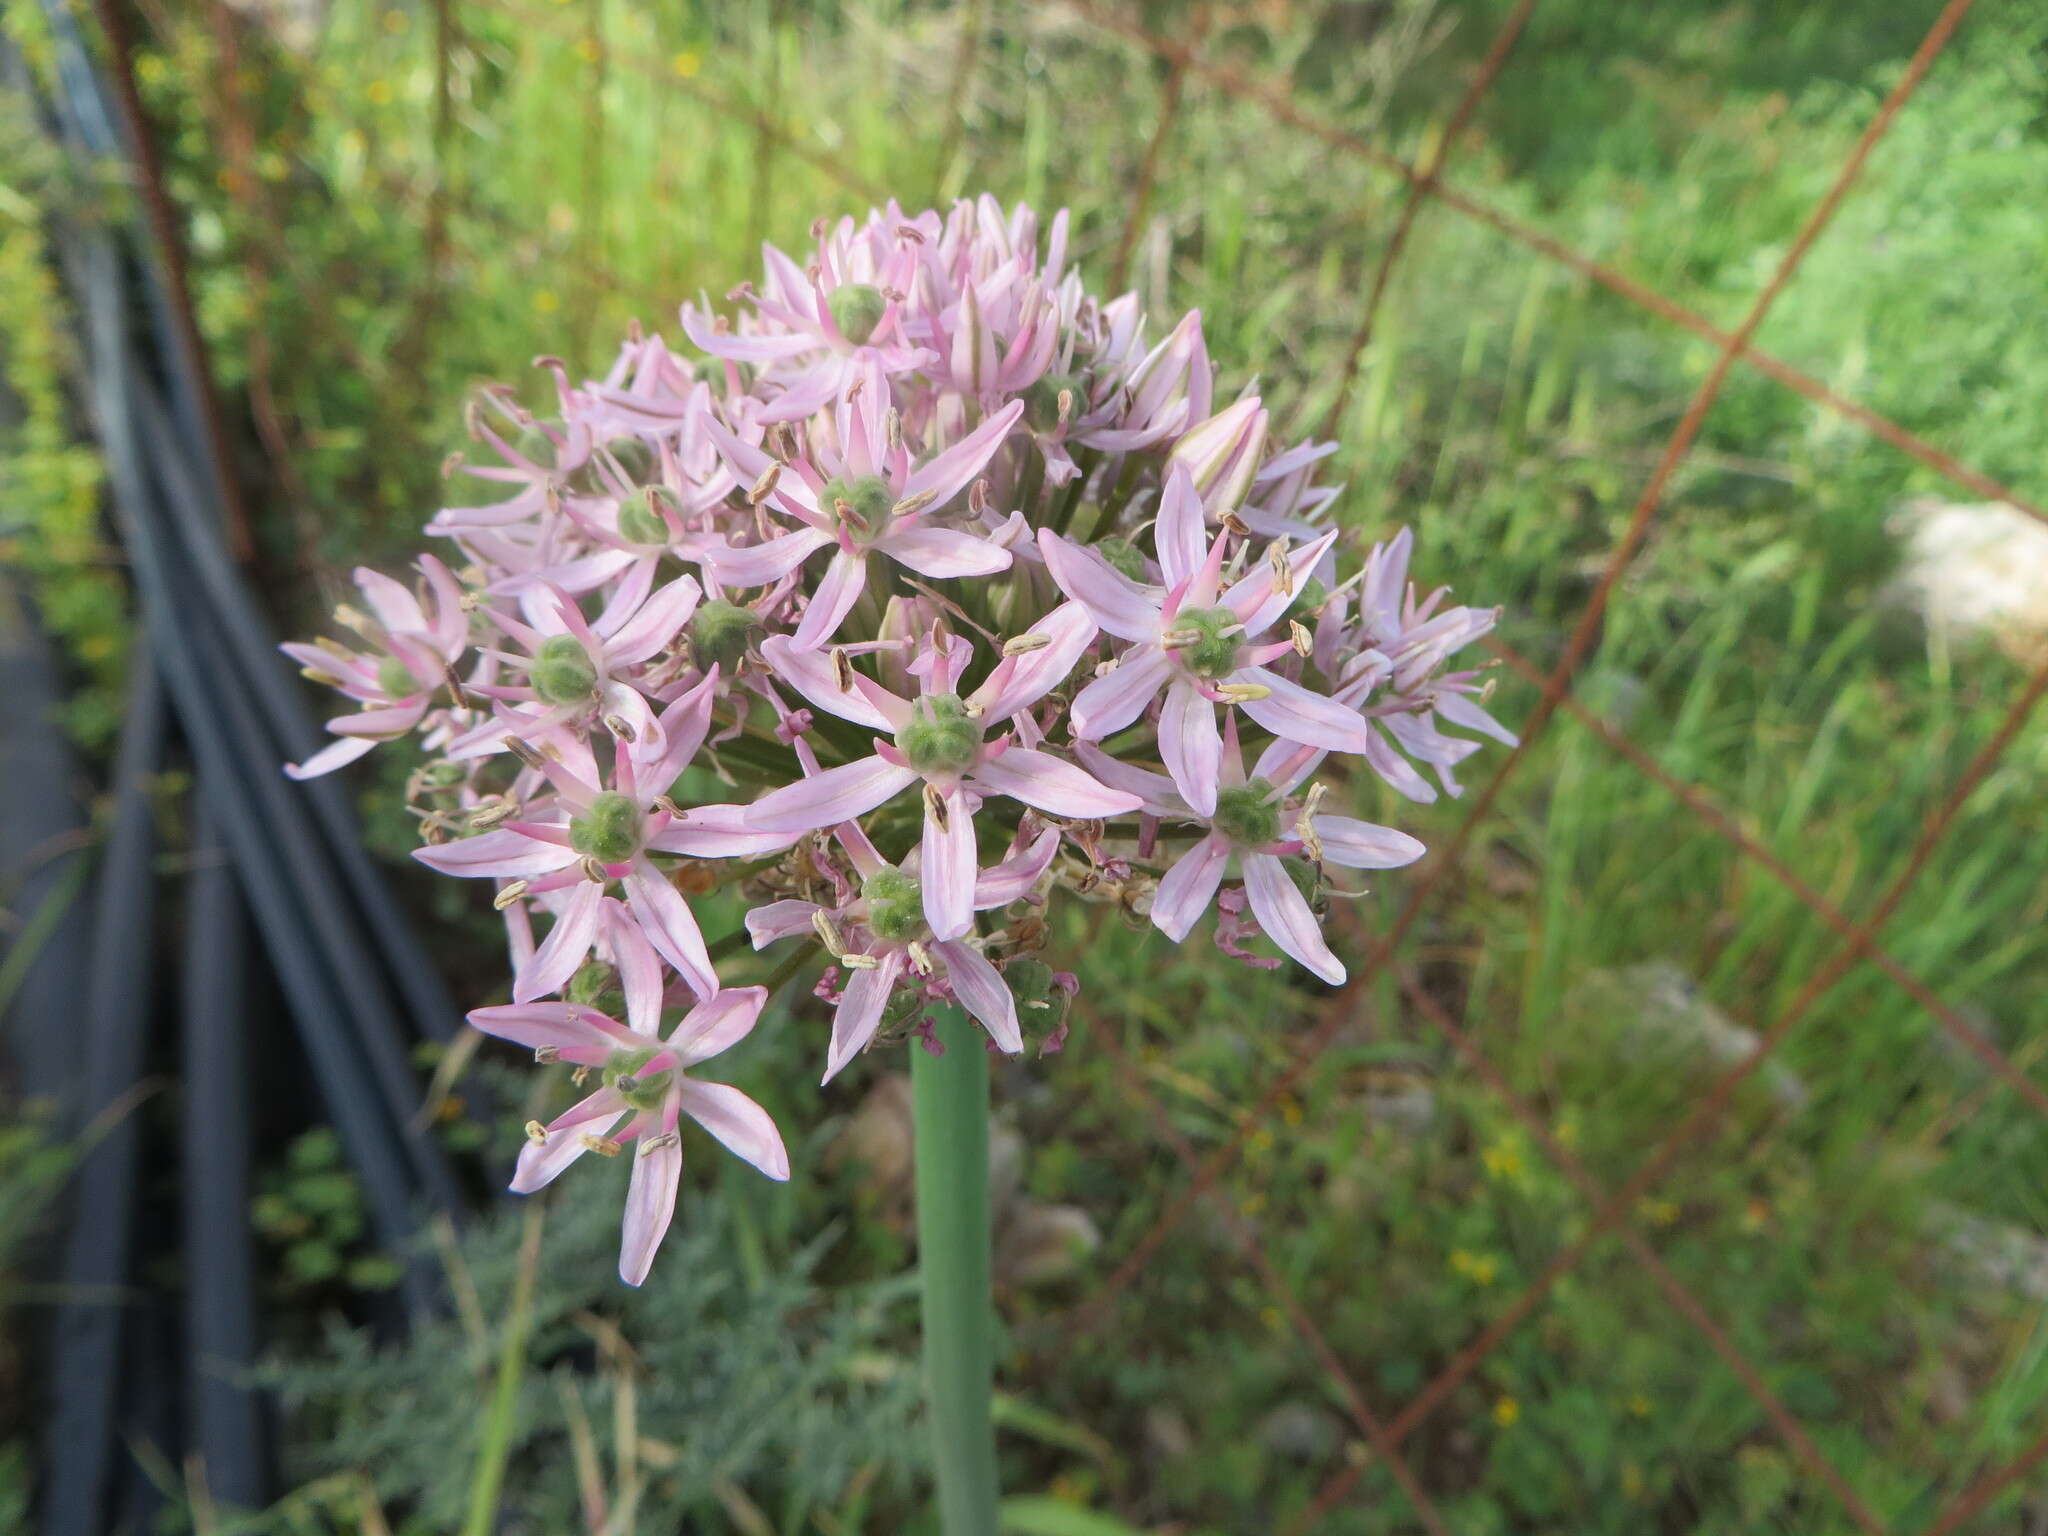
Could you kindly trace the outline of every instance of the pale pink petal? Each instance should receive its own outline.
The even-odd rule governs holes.
[[[621,742],[630,737],[637,764],[642,753],[662,751],[667,745],[666,735],[645,696],[636,688],[622,682],[606,681],[601,686],[599,700],[599,716],[608,723],[615,718],[626,726],[626,733],[617,733]]]
[[[1246,715],[1278,736],[1298,742],[1351,753],[1368,753],[1373,735],[1363,718],[1354,710],[1263,667],[1247,667],[1233,675],[1232,682],[1264,686],[1269,695],[1239,704]]]
[[[1153,534],[1166,586],[1172,588],[1190,580],[1204,563],[1208,536],[1204,507],[1190,471],[1178,457],[1170,462]]]
[[[1345,816],[1319,815],[1312,821],[1327,862],[1345,867],[1369,869],[1399,868],[1413,863],[1426,853],[1425,845],[1406,833]]]
[[[760,832],[794,834],[861,816],[894,797],[920,778],[914,770],[894,765],[877,755],[826,771],[770,793],[746,809],[746,825]]]
[[[379,743],[376,739],[360,737],[343,737],[330,743],[300,764],[286,764],[283,770],[287,776],[296,780],[306,780],[324,775],[360,758],[373,750]]]
[[[889,996],[906,960],[901,951],[889,950],[877,955],[877,968],[852,970],[836,1010],[824,1081],[828,1083],[869,1042],[878,1027]]]
[[[1294,576],[1294,591],[1283,591],[1277,583],[1275,570],[1269,560],[1260,560],[1255,568],[1222,595],[1221,604],[1238,616],[1248,637],[1256,637],[1271,627],[1294,601],[1302,582],[1306,581],[1338,535],[1332,530],[1304,549],[1294,551],[1290,556],[1290,568]]]
[[[1311,908],[1277,856],[1247,852],[1241,858],[1246,894],[1260,927],[1277,946],[1331,985],[1342,984],[1347,970],[1328,949]]]
[[[676,1084],[682,1110],[732,1152],[771,1178],[782,1182],[790,1177],[788,1155],[778,1131],[768,1113],[742,1091],[729,1085],[683,1079]]]
[[[701,997],[717,992],[718,982],[697,923],[686,901],[643,854],[635,858],[624,881],[630,907],[649,941]]]
[[[929,577],[943,579],[992,574],[1009,568],[1013,558],[1010,551],[978,536],[949,529],[915,526],[888,533],[874,546],[898,562]]]
[[[1283,794],[1291,792],[1322,764],[1327,755],[1326,750],[1277,738],[1265,748],[1254,767],[1253,776],[1265,779]]]
[[[431,554],[420,556],[418,564],[435,596],[437,611],[432,628],[436,643],[449,657],[458,656],[465,646],[468,631],[468,617],[462,606],[462,591],[444,563]]]
[[[1177,788],[1196,812],[1206,817],[1214,814],[1221,775],[1222,739],[1215,717],[1215,707],[1187,678],[1176,678],[1168,689],[1159,724],[1158,743],[1162,758]]]
[[[675,1052],[680,1066],[687,1068],[722,1053],[753,1030],[769,997],[765,986],[721,990],[694,1006],[677,1025],[665,1044]]]
[[[626,1001],[627,1017],[633,1029],[644,1035],[657,1037],[666,983],[659,957],[641,928],[617,902],[607,901],[608,937]]]
[[[1111,567],[1096,551],[1070,542],[1047,528],[1039,533],[1040,549],[1052,578],[1069,597],[1083,604],[1100,627],[1123,639],[1156,641],[1160,631],[1160,600],[1151,590],[1139,585]]]
[[[618,632],[635,620],[653,588],[653,580],[659,564],[659,557],[630,556],[619,568],[625,575],[607,588],[603,609],[589,627],[594,633],[609,642],[616,638]],[[581,595],[557,580],[549,582],[565,596]],[[677,579],[696,585],[694,577],[685,576]]]
[[[773,902],[750,910],[745,914],[745,924],[753,946],[757,950],[784,938],[814,933],[814,915],[824,909],[815,903],[791,899]]]
[[[632,1033],[594,1009],[580,1005],[558,1002],[502,1005],[474,1009],[467,1016],[468,1022],[481,1032],[532,1049],[552,1046],[566,1053],[576,1050],[588,1064],[600,1064],[615,1047],[635,1048]]]
[[[379,622],[388,631],[422,633],[429,631],[428,622],[414,594],[399,581],[366,567],[357,567],[352,574],[353,580]]]
[[[1014,998],[1004,978],[982,954],[958,940],[936,943],[933,950],[946,966],[947,978],[956,1000],[983,1025],[1000,1050],[1014,1054],[1022,1050],[1023,1044]]]
[[[1014,747],[976,767],[971,774],[974,784],[1061,817],[1105,818],[1137,811],[1142,803],[1138,796],[1107,787],[1084,770],[1040,750]]]
[[[925,915],[935,937],[950,940],[972,927],[973,898],[977,869],[977,853],[973,816],[964,793],[957,785],[943,792],[944,826],[928,807],[923,825],[921,882]]]
[[[904,498],[927,492],[934,493],[928,507],[935,510],[944,506],[986,467],[1024,411],[1024,402],[1016,399],[980,427],[911,473],[903,486]]]
[[[335,717],[324,722],[327,729],[334,734],[349,737],[364,737],[380,740],[395,738],[412,729],[426,711],[426,691],[423,687],[419,693],[408,696],[412,702]]]
[[[834,829],[834,836],[841,844],[857,874],[864,880],[880,871],[888,865],[856,820],[838,824]]]
[[[533,934],[531,911],[528,904],[522,901],[513,901],[504,910],[502,915],[506,931],[508,955],[514,970],[525,963],[536,947]]]
[[[776,635],[762,642],[761,653],[776,677],[813,704],[831,714],[878,731],[892,734],[910,719],[910,706],[902,703],[897,718],[858,688],[843,691],[829,651],[804,647],[788,636]]]
[[[690,341],[706,353],[730,361],[756,363],[780,361],[820,350],[822,343],[817,336],[798,333],[779,335],[744,335],[718,331],[713,327],[710,317],[688,306],[682,308],[682,326]]]
[[[672,642],[688,622],[701,596],[701,588],[693,577],[685,575],[669,583],[648,597],[631,619],[606,641],[605,656],[612,665],[635,665],[650,658]]]
[[[576,886],[541,947],[514,978],[512,993],[514,1003],[524,1003],[561,989],[584,961],[597,935],[603,890],[597,882],[583,881]]]
[[[748,824],[749,807],[727,804],[716,804],[691,808],[646,841],[647,849],[703,858],[752,858],[775,852],[790,845],[800,833],[794,832],[763,833]]]
[[[900,731],[912,718],[914,706],[865,674],[856,672],[854,676],[854,686],[872,706],[881,713],[892,731]]]
[[[624,1283],[638,1287],[647,1278],[655,1254],[673,1219],[683,1165],[680,1143],[649,1140],[627,1148],[633,1162],[623,1223],[619,1274]]]
[[[1056,855],[1060,841],[1060,829],[1047,825],[1027,846],[978,875],[972,903],[978,911],[1010,904],[1029,895]]]
[[[699,417],[705,435],[717,449],[740,486],[750,486],[758,482],[775,461],[763,449],[736,436],[712,415],[707,413]],[[767,501],[768,506],[811,521],[816,520],[818,509],[815,494],[801,474],[783,473]]]
[[[816,586],[794,638],[794,642],[799,648],[816,649],[830,639],[865,589],[867,578],[865,555],[848,554],[843,548],[835,553],[825,573]]]
[[[1152,922],[1175,943],[1181,942],[1197,921],[1210,909],[1221,883],[1230,854],[1230,846],[1222,837],[1210,834],[1181,856],[1161,880],[1154,897],[1151,913]]]
[[[715,662],[695,685],[668,704],[661,714],[659,730],[646,732],[628,756],[636,775],[653,790],[672,783],[691,764],[709,729],[721,679],[719,666]]]
[[[581,1139],[586,1135],[603,1137],[629,1109],[618,1089],[608,1087],[589,1095],[547,1125],[544,1142],[526,1142],[519,1154],[510,1188],[514,1193],[529,1194],[547,1185],[587,1149]]]
[[[757,418],[764,423],[799,420],[809,416],[832,402],[846,380],[840,358],[827,357],[812,365],[812,372],[781,391],[759,409]]]
[[[1075,751],[1081,765],[1105,785],[1139,797],[1143,812],[1165,818],[1190,818],[1194,813],[1168,776],[1141,769],[1110,756],[1090,742],[1076,742]]]
[[[1134,646],[1113,670],[1087,684],[1075,697],[1070,708],[1070,721],[1076,738],[1095,740],[1116,733],[1137,719],[1172,674],[1175,667],[1169,654],[1155,646]]]
[[[982,709],[984,722],[991,726],[1007,720],[1021,710],[1030,706],[1064,681],[1096,637],[1099,628],[1083,604],[1068,601],[1031,626],[1029,633],[1045,637],[1050,643],[1036,650],[1005,658],[971,696]]]
[[[726,586],[753,587],[770,585],[796,568],[808,555],[833,543],[830,534],[813,528],[803,528],[759,544],[741,548],[713,547],[705,552],[705,562]]]
[[[1462,696],[1447,692],[1438,694],[1434,705],[1436,713],[1449,723],[1468,729],[1476,730],[1512,748],[1519,745],[1519,738],[1479,705]]]
[[[464,877],[531,878],[561,869],[575,862],[578,856],[572,849],[532,838],[509,828],[498,828],[443,844],[413,849],[413,858],[442,874]]]
[[[1365,753],[1366,761],[1388,785],[1404,796],[1419,803],[1433,803],[1438,797],[1438,791],[1376,731],[1369,736]]]

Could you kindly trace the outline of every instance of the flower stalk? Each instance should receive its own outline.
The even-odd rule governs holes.
[[[934,1010],[934,1037],[944,1048],[942,1055],[913,1045],[912,1066],[917,1221],[927,1403],[943,1536],[996,1536],[997,1482],[992,1418],[993,1324],[991,1293],[991,1225],[988,1188],[989,1130],[988,1067],[980,1028],[957,1007]]]

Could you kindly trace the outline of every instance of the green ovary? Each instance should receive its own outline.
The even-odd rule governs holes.
[[[394,699],[400,699],[410,697],[422,691],[422,686],[409,667],[395,656],[387,656],[379,663],[377,675],[379,686],[385,694]]]
[[[1210,680],[1220,679],[1237,669],[1240,644],[1238,635],[1226,635],[1224,631],[1240,625],[1236,615],[1225,607],[1182,609],[1173,620],[1173,628],[1193,633],[1197,638],[1177,649],[1176,654],[1184,667],[1196,676]]]
[[[621,1097],[627,1104],[637,1110],[652,1111],[659,1108],[674,1077],[673,1071],[666,1070],[644,1077],[625,1078],[616,1084]]]
[[[1120,536],[1110,535],[1095,542],[1092,547],[1115,570],[1134,581],[1142,582],[1145,578],[1143,556],[1130,541]]]
[[[642,1077],[636,1075],[657,1055],[655,1048],[629,1050],[613,1050],[601,1070],[603,1085],[617,1090],[624,1101],[632,1108],[645,1111],[658,1108],[674,1076],[673,1070],[665,1070]]]
[[[670,539],[670,528],[655,504],[655,493],[652,489],[643,487],[621,502],[618,520],[619,535],[631,543],[642,545],[665,545]]]
[[[1262,847],[1278,840],[1281,817],[1280,805],[1270,782],[1262,778],[1255,778],[1242,785],[1222,787],[1219,791],[1212,825],[1233,843],[1242,847]]]
[[[596,1009],[611,1016],[617,1016],[624,1007],[623,992],[613,967],[593,959],[585,962],[572,977],[563,994],[567,1001]]]
[[[867,926],[878,939],[893,943],[906,942],[920,936],[924,927],[920,884],[894,867],[878,871],[864,880],[861,894],[868,907]]]
[[[843,516],[838,509],[843,504],[850,512],[849,526],[857,538],[870,539],[885,530],[896,499],[887,482],[879,476],[834,477],[819,492],[819,505],[827,516],[837,518]]]
[[[1089,403],[1086,381],[1077,374],[1047,373],[1026,391],[1027,415],[1031,425],[1042,430],[1049,430],[1057,425],[1059,418],[1059,398],[1062,393],[1070,394],[1070,420],[1084,412]]]
[[[639,1072],[656,1055],[653,1048],[629,1050],[614,1049],[606,1060],[601,1070],[603,1084],[608,1087],[616,1087]]]
[[[949,775],[963,773],[974,765],[983,741],[984,732],[980,722],[968,716],[963,701],[956,693],[921,697],[913,707],[912,719],[896,734],[896,744],[911,768],[925,775]]]
[[[752,610],[721,599],[713,599],[700,604],[690,622],[691,644],[700,666],[718,665],[723,672],[729,672],[745,652],[754,632],[762,627],[759,617]]]
[[[856,346],[865,344],[872,337],[886,310],[887,300],[878,288],[867,284],[854,283],[841,285],[828,296],[827,304],[834,323],[845,338]]]
[[[557,705],[580,702],[595,697],[597,682],[597,673],[581,645],[572,635],[553,636],[542,643],[531,664],[529,676],[535,692],[544,702]]]
[[[639,850],[642,818],[640,808],[632,799],[613,790],[595,796],[586,814],[570,821],[571,846],[578,854],[597,859],[601,864],[610,865],[628,862]]]

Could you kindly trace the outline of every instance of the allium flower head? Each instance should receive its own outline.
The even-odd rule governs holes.
[[[1486,737],[1515,740],[1486,710],[1487,675],[1451,664],[1497,617],[1414,589],[1408,532],[1365,550],[1344,530],[1340,487],[1321,478],[1336,444],[1275,442],[1275,418],[1253,388],[1222,392],[1197,313],[1153,332],[1135,295],[1098,299],[1069,258],[1068,221],[981,197],[938,213],[886,208],[816,225],[800,256],[767,248],[760,278],[683,310],[677,339],[636,327],[598,378],[544,357],[534,408],[503,386],[478,392],[466,416],[477,454],[450,469],[501,498],[442,508],[426,527],[451,553],[421,558],[419,588],[359,571],[363,606],[337,615],[358,642],[287,646],[306,671],[359,706],[296,774],[324,772],[408,732],[432,755],[410,787],[428,868],[490,882],[507,931],[511,1002],[470,1016],[584,1083],[582,1100],[533,1133],[514,1188],[537,1188],[583,1154],[635,1151],[621,1273],[641,1280],[674,1208],[685,1117],[776,1178],[789,1172],[779,1135],[751,1099],[687,1072],[750,1031],[766,992],[722,986],[703,930],[741,902],[753,946],[805,945],[833,1015],[818,1044],[827,1080],[871,1050],[926,1036],[931,1009],[958,1005],[1003,1053],[1058,1048],[1072,978],[1046,965],[1054,904],[1113,900],[1180,944],[1210,917],[1224,955],[1270,968],[1267,943],[1328,983],[1346,975],[1320,917],[1352,870],[1395,870],[1423,853],[1414,837],[1347,813],[1358,787],[1380,780],[1411,800],[1459,792],[1453,769]]]

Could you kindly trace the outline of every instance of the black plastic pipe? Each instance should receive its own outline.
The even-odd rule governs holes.
[[[248,1510],[266,1504],[269,1490],[265,1404],[246,1379],[259,1351],[254,1248],[250,1230],[252,1100],[250,1019],[252,958],[247,940],[248,923],[225,849],[209,816],[201,814],[193,833],[194,868],[186,881],[182,992],[182,1247],[187,1257],[184,1325],[187,1439],[213,1500]]]

